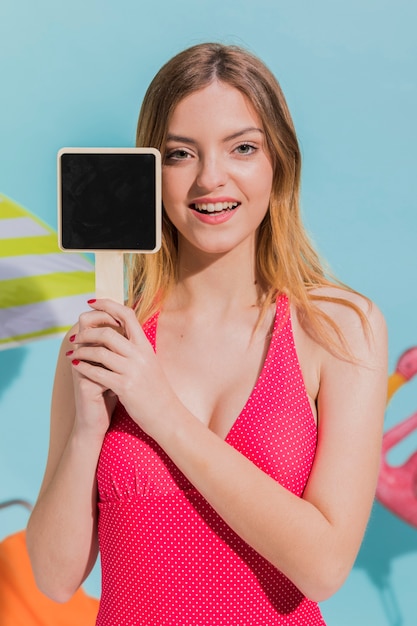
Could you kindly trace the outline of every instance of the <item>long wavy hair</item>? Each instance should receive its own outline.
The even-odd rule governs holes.
[[[160,150],[163,163],[168,127],[173,111],[182,99],[217,80],[238,89],[249,101],[261,120],[274,172],[269,208],[258,230],[256,250],[256,275],[263,295],[260,310],[260,320],[279,292],[286,293],[296,308],[299,319],[306,332],[327,349],[343,358],[349,357],[349,350],[338,325],[316,305],[317,300],[330,300],[353,308],[365,323],[364,316],[360,309],[344,298],[333,298],[312,294],[311,289],[320,286],[334,286],[335,280],[329,278],[318,255],[311,244],[301,220],[299,203],[301,156],[294,125],[280,85],[269,69],[253,54],[239,47],[212,43],[202,43],[180,52],[163,66],[152,81],[145,95],[138,120],[136,143],[137,147],[154,147]],[[147,255],[134,255],[128,258],[128,303],[136,308],[138,319],[142,323],[159,308],[177,278],[178,239],[176,229],[163,210],[162,245],[159,252]]]

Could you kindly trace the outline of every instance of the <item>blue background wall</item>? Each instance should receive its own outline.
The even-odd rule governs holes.
[[[63,146],[133,146],[137,114],[146,86],[161,64],[182,48],[209,39],[245,45],[265,60],[280,80],[292,111],[304,156],[302,200],[306,223],[318,248],[340,278],[371,297],[385,313],[390,333],[390,370],[402,351],[417,343],[416,315],[416,174],[417,48],[415,32],[417,5],[411,0],[314,0],[207,0],[163,0],[147,3],[136,0],[73,0],[70,4],[53,0],[0,0],[0,190],[56,228],[56,151]],[[50,393],[59,340],[46,340],[0,353],[0,501],[18,496],[34,501],[42,477],[47,450]],[[336,596],[322,605],[329,625],[416,626],[417,532],[376,503],[362,551],[346,584]],[[385,417],[387,429],[417,410],[417,380],[407,384],[393,399]],[[28,515],[16,508],[0,512],[0,538],[24,526]],[[417,438],[413,437],[396,451],[395,462],[401,462],[410,450],[417,450]],[[87,583],[87,590],[98,593],[98,570]]]

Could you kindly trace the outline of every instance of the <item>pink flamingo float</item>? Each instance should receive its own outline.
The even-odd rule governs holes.
[[[388,453],[395,446],[417,429],[417,413],[397,424],[385,433],[383,437],[381,464],[376,493],[377,500],[392,512],[409,524],[417,528],[417,451],[411,454],[405,462],[399,466],[390,465],[387,460]],[[389,377],[388,386],[388,402],[396,391],[404,384],[417,375],[417,345],[404,352],[398,360],[394,373]]]

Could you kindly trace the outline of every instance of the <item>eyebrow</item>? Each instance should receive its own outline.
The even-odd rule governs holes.
[[[256,127],[248,127],[231,134],[223,139],[224,142],[230,141],[235,139],[241,136],[251,132],[258,132],[264,135],[264,131],[260,128]],[[185,136],[172,134],[167,134],[167,141],[176,141],[182,143],[186,143],[191,144],[196,146],[197,142],[191,138]]]

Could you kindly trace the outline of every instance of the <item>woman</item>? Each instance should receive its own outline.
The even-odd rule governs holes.
[[[103,589],[97,624],[189,625],[324,624],[317,603],[335,593],[348,575],[360,545],[372,505],[378,469],[386,388],[386,332],[381,312],[364,297],[327,279],[301,225],[299,214],[300,154],[291,118],[278,83],[261,62],[243,49],[203,43],[178,54],[161,69],[147,91],[139,118],[137,145],[160,148],[163,159],[163,245],[159,254],[135,257],[131,265],[129,303],[125,307],[108,300],[90,301],[90,308],[62,344],[53,395],[50,450],[44,481],[28,527],[28,543],[38,584],[45,593],[60,601],[70,597],[87,576],[101,550]]]

